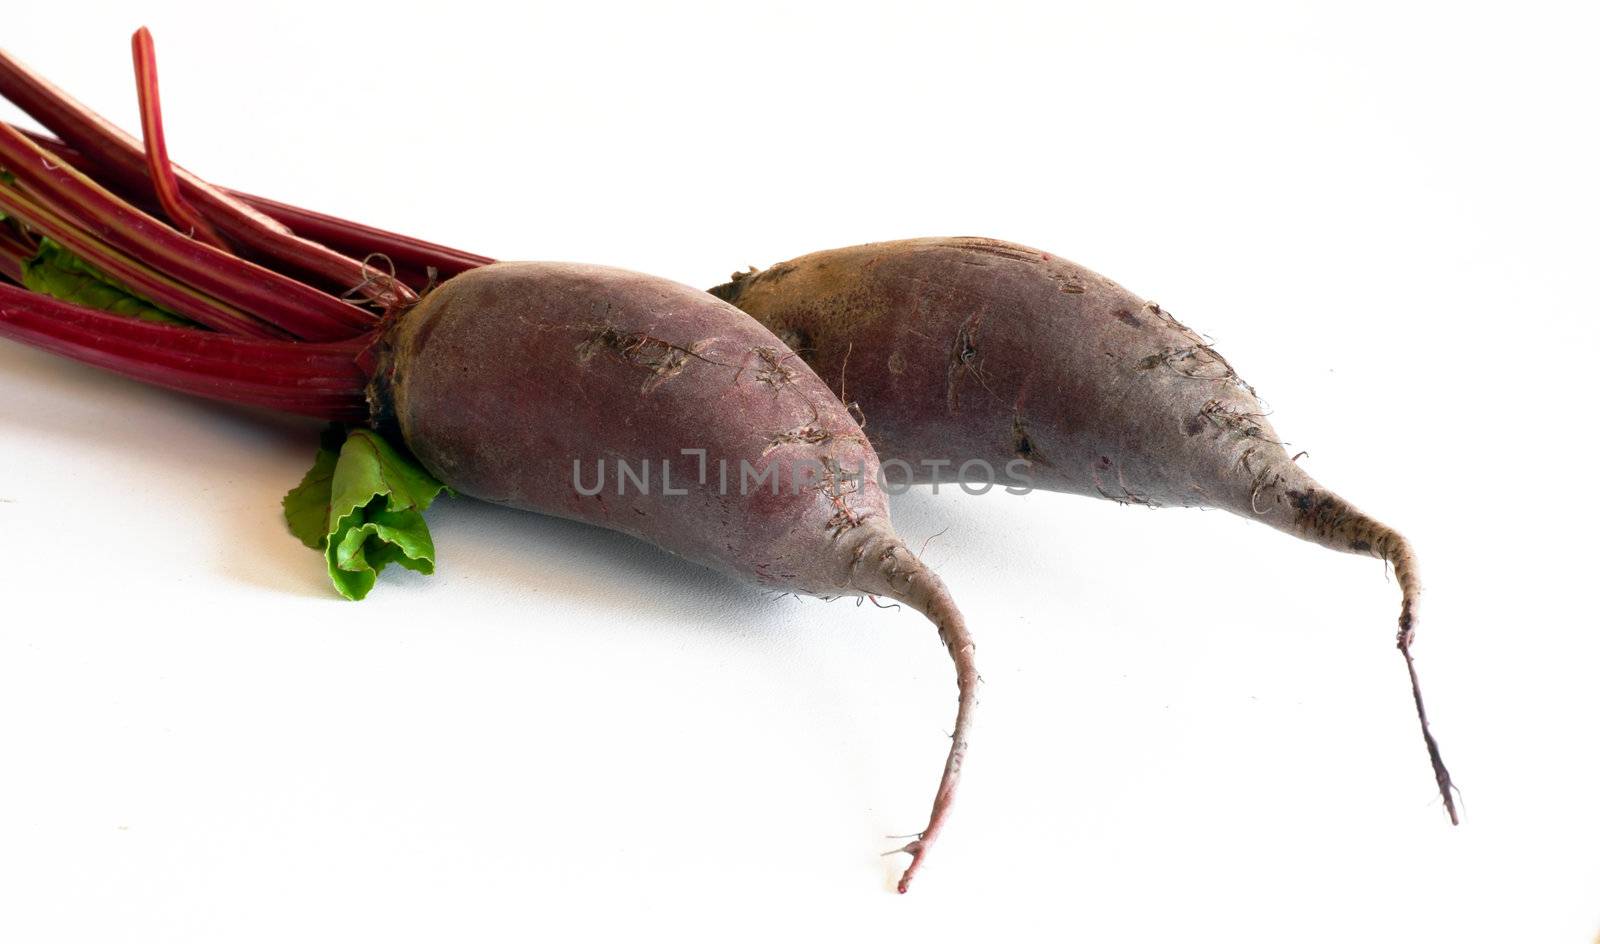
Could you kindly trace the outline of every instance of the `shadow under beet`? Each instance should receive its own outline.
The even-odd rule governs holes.
[[[490,592],[529,591],[577,600],[626,613],[743,626],[779,612],[775,594],[687,560],[631,536],[576,521],[514,509],[460,496],[440,498],[428,512],[428,522],[438,554],[438,570],[449,569],[452,580],[469,580]],[[407,573],[407,579],[431,580]]]

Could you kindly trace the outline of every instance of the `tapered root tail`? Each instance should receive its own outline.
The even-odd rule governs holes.
[[[1421,598],[1421,586],[1414,552],[1403,536],[1319,485],[1286,455],[1279,463],[1266,465],[1258,474],[1248,501],[1230,510],[1263,521],[1290,534],[1335,550],[1378,557],[1392,567],[1403,596],[1396,645],[1404,657],[1420,727],[1438,789],[1452,824],[1459,824],[1454,785],[1430,728],[1411,651]]]
[[[948,821],[965,761],[981,678],[976,668],[975,645],[963,618],[943,583],[901,544],[896,542],[881,554],[888,565],[883,572],[889,584],[887,595],[917,609],[934,623],[955,665],[958,688],[958,708],[949,751],[927,825],[906,845],[887,854],[908,853],[912,858],[896,887],[901,894],[905,892]]]
[[[1431,731],[1420,687],[1420,682],[1411,651],[1415,630],[1416,616],[1420,601],[1420,587],[1414,555],[1408,543],[1396,532],[1390,531],[1376,546],[1393,569],[1402,592],[1402,602],[1396,644],[1405,661],[1418,720],[1440,795],[1452,824],[1459,825],[1459,817],[1454,796],[1456,789],[1442,758],[1438,744]]]

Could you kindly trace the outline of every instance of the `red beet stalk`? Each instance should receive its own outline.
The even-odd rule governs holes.
[[[441,280],[493,262],[492,258],[458,250],[258,196],[229,189],[229,193],[310,238],[355,256],[382,255],[394,262],[398,270],[420,273],[432,268]]]
[[[307,257],[295,252],[268,257],[281,271],[241,259],[228,250],[243,228],[285,236],[317,258],[338,260],[363,281],[353,289],[392,307],[416,298],[411,290],[326,247],[292,236],[284,226],[176,168],[166,152],[152,47],[148,33],[140,30],[133,43],[140,90],[142,124],[150,147],[135,173],[133,141],[0,54],[0,90],[68,138],[65,142],[0,124],[0,210],[10,221],[0,225],[0,275],[21,284],[26,265],[39,251],[36,235],[48,237],[141,297],[213,330],[147,322],[97,310],[0,282],[0,335],[160,386],[223,401],[258,406],[330,420],[368,421],[366,352],[377,339],[377,313],[329,296],[289,273]],[[312,230],[381,255],[410,277],[457,274],[488,259],[269,201],[259,201]],[[136,201],[191,231],[187,236],[138,206]],[[90,176],[93,171],[119,183],[120,195]],[[244,208],[249,227],[217,206]],[[241,238],[246,249],[261,245]]]
[[[180,229],[194,238],[225,251],[230,248],[208,222],[191,208],[183,198],[167,151],[160,105],[158,74],[152,37],[147,28],[140,27],[132,38],[133,59],[138,89],[147,168],[158,199],[168,218]]]
[[[0,126],[0,163],[41,202],[57,209],[61,217],[92,233],[103,242],[216,299],[229,309],[245,312],[299,337],[320,341],[348,337],[369,329],[375,321],[373,314],[285,276],[189,238],[116,196],[68,163],[60,160],[9,126]],[[204,316],[194,318],[218,330],[232,330],[232,324],[214,324]]]
[[[173,167],[182,197],[211,223],[244,248],[343,289],[355,289],[385,309],[415,301],[415,293],[391,280],[372,280],[365,264],[293,234],[288,228],[182,169]],[[146,156],[140,144],[114,125],[65,94],[5,53],[0,51],[0,94],[93,161],[122,186],[138,189],[148,186]]]
[[[415,288],[421,289],[428,282],[427,271],[433,269],[439,281],[494,261],[492,257],[471,253],[230,188],[221,188],[228,194],[300,234],[356,258],[384,256],[393,262],[399,275]],[[69,164],[85,174],[98,169],[85,155],[56,138],[23,128],[13,128],[62,163]],[[142,204],[155,199],[151,188],[145,180],[142,186],[132,189],[120,186],[116,191],[129,203]]]
[[[0,284],[0,336],[170,389],[222,401],[263,407],[328,420],[364,422],[369,418],[365,392],[368,377],[357,361],[372,338],[325,344],[240,338],[178,326],[141,321],[72,304],[10,285]]]
[[[0,185],[0,212],[22,222],[32,229],[56,241],[73,253],[122,283],[139,295],[172,312],[219,331],[251,337],[284,337],[285,333],[252,318],[247,314],[199,293],[99,240],[80,226],[50,197],[14,186]]]

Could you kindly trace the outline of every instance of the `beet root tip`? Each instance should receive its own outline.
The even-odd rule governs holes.
[[[895,548],[896,555],[901,557],[890,595],[923,613],[935,624],[956,669],[958,689],[958,709],[949,751],[927,825],[907,844],[884,855],[905,853],[913,857],[896,885],[900,894],[906,892],[932,846],[946,825],[952,808],[969,744],[969,737],[981,679],[976,668],[975,645],[963,618],[941,581],[902,546]]]
[[[1455,799],[1458,791],[1444,762],[1438,742],[1432,733],[1421,690],[1420,681],[1411,650],[1422,596],[1415,553],[1408,542],[1396,532],[1384,528],[1374,543],[1374,551],[1392,567],[1402,593],[1402,602],[1395,645],[1404,658],[1418,721],[1438,790],[1452,825],[1459,825],[1460,819]]]
[[[1454,796],[1458,791],[1445,764],[1437,741],[1430,729],[1420,687],[1420,683],[1411,652],[1412,630],[1408,624],[1398,635],[1397,646],[1404,658],[1410,681],[1413,698],[1423,737],[1439,792],[1452,825],[1460,825],[1460,819]]]
[[[903,847],[897,852],[906,852],[912,856],[912,860],[897,883],[897,890],[899,894],[905,894],[908,890],[913,876],[925,852],[925,847],[919,839]]]

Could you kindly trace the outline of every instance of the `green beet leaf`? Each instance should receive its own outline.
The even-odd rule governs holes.
[[[347,432],[337,426],[327,431],[310,472],[282,501],[290,531],[310,547],[324,552],[333,586],[346,598],[359,601],[372,589],[382,569],[392,562],[425,575],[434,570],[434,547],[422,514],[445,486],[376,433],[362,428]]]
[[[332,480],[342,446],[348,434],[342,426],[333,425],[322,434],[321,443],[312,467],[306,474],[299,485],[288,493],[282,501],[286,519],[291,533],[313,550],[322,550],[326,547],[329,530],[329,517],[332,500]]]
[[[39,251],[33,258],[22,263],[24,286],[32,291],[87,307],[148,321],[176,324],[190,324],[186,320],[159,307],[134,293],[117,281],[47,237],[41,241]]]

